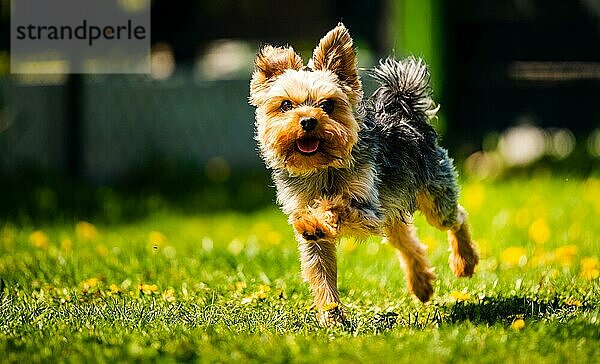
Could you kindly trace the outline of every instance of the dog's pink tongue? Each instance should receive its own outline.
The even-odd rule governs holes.
[[[319,145],[319,140],[314,138],[301,138],[296,141],[296,144],[299,150],[304,153],[312,153],[316,151],[318,149]]]

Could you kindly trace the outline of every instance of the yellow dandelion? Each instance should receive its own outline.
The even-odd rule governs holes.
[[[101,256],[105,257],[109,254],[109,250],[105,245],[101,244],[97,246],[96,247],[96,252]]]
[[[75,231],[77,236],[80,240],[89,241],[95,240],[97,238],[98,232],[95,226],[92,224],[88,222],[85,221],[81,221],[77,223],[75,227]]]
[[[594,269],[599,267],[599,263],[598,258],[594,256],[595,257],[585,257],[581,259],[581,265],[582,269]]]
[[[34,247],[42,249],[46,249],[49,245],[49,241],[48,237],[44,232],[40,230],[35,230],[37,231],[32,232],[29,237],[29,241]]]
[[[534,221],[529,227],[529,236],[531,240],[538,244],[542,244],[546,243],[549,239],[551,235],[550,229],[544,219],[540,218]]]
[[[589,269],[587,270],[583,270],[580,272],[580,276],[587,280],[591,280],[589,281],[596,279],[600,277],[600,270],[598,269]]]
[[[586,257],[581,260],[581,267],[580,276],[587,280],[597,279],[600,275],[599,263],[598,258],[594,257]]]
[[[569,266],[572,264],[573,260],[577,253],[577,246],[573,245],[566,245],[558,248],[554,250],[554,255],[557,262],[564,266]]]
[[[170,303],[175,302],[176,298],[175,297],[175,290],[172,288],[170,288],[164,291],[163,292],[162,296],[164,300]]]
[[[242,281],[239,281],[235,283],[235,286],[236,290],[240,291],[246,288],[247,286],[246,282]]]
[[[120,292],[120,288],[115,284],[114,283],[109,286],[110,292],[110,293],[115,294],[116,294]]]
[[[326,304],[322,308],[322,310],[326,312],[329,311],[336,309],[338,306],[338,304],[334,302]]]
[[[518,331],[522,330],[525,326],[525,321],[522,319],[516,319],[516,320],[512,322],[511,327],[513,330]]]
[[[571,297],[566,300],[565,301],[565,305],[570,306],[579,307],[583,306],[582,305],[581,301],[574,299]]]
[[[86,292],[95,287],[99,284],[100,280],[96,277],[94,277],[86,279],[80,283],[80,287],[81,286],[83,291]]]
[[[537,267],[541,267],[550,265],[554,260],[554,255],[551,253],[547,253],[541,250],[536,250],[536,254],[532,257],[531,262],[532,265]]]
[[[256,294],[256,298],[261,299],[261,300],[266,298],[268,294],[271,290],[271,287],[267,285],[260,285],[258,291]]]
[[[148,235],[148,241],[154,249],[160,248],[166,244],[167,240],[166,236],[162,233],[158,231],[151,231]]]
[[[158,286],[155,284],[140,284],[138,287],[139,291],[146,295],[152,295],[158,293]]]
[[[469,293],[459,291],[455,291],[450,294],[450,296],[453,298],[458,302],[467,301],[471,297]]]
[[[509,247],[502,252],[501,257],[501,262],[505,265],[511,267],[519,266],[523,266],[526,264],[527,260],[526,250],[522,247]]]

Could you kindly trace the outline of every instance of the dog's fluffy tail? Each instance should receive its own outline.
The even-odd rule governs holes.
[[[388,58],[381,61],[379,65],[372,70],[371,76],[379,82],[380,86],[373,94],[371,98],[376,113],[394,114],[398,112],[410,119],[415,120],[420,120],[426,122],[435,116],[439,108],[432,99],[432,90],[429,84],[430,76],[427,66],[422,59],[411,56],[400,61],[393,58]]]

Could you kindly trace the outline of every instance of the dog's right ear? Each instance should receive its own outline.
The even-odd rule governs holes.
[[[303,67],[303,62],[300,56],[294,52],[293,48],[289,47],[285,48],[267,45],[261,49],[256,58],[254,70],[250,84],[250,96],[249,101],[251,105],[258,106],[264,101],[265,95],[274,80],[288,69],[299,70]]]

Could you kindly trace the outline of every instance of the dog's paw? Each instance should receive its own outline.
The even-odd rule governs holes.
[[[420,301],[424,303],[430,300],[430,299],[433,294],[433,286],[432,282],[436,277],[431,269],[427,268],[427,269],[418,272],[414,272],[410,275],[408,283],[409,285],[409,289]]]
[[[474,243],[471,239],[467,225],[461,225],[456,231],[450,230],[448,233],[451,253],[449,259],[449,264],[454,274],[457,278],[470,277],[474,274],[475,268],[479,261],[478,254]]]
[[[341,305],[337,303],[331,303],[322,307],[319,311],[317,315],[318,320],[321,326],[330,327],[338,325],[345,326],[349,325],[349,322],[346,318],[345,312]]]
[[[305,239],[309,241],[326,240],[334,239],[337,235],[337,218],[334,212],[311,208],[294,220],[293,224],[295,231]]]
[[[478,256],[474,249],[469,249],[471,250],[461,252],[464,254],[460,255],[455,252],[450,253],[449,262],[450,267],[454,274],[458,278],[466,277],[470,278],[474,273],[475,268],[479,261]]]

